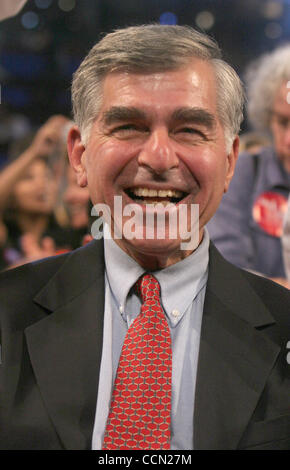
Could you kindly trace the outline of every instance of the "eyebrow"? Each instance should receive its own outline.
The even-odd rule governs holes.
[[[183,123],[193,123],[201,125],[209,129],[210,130],[214,130],[216,127],[216,119],[214,115],[208,111],[202,108],[194,107],[182,107],[175,110],[172,115],[172,120],[179,121]]]
[[[194,107],[180,107],[173,111],[172,115],[170,118],[171,121],[175,121],[185,123],[193,123],[201,125],[205,127],[210,130],[214,130],[216,127],[216,119],[214,115],[208,111],[202,108]],[[134,120],[146,120],[146,113],[138,108],[134,107],[114,106],[103,113],[101,121],[104,125],[109,126],[118,122]]]
[[[101,121],[104,125],[110,126],[111,125],[121,121],[140,120],[145,120],[146,116],[145,112],[137,108],[133,107],[115,106],[104,112]]]

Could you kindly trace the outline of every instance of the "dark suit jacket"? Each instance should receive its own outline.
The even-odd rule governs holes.
[[[0,383],[1,397],[0,420],[0,449],[90,449],[94,422],[102,346],[104,302],[104,266],[102,241],[94,241],[88,245],[68,254],[23,266],[0,276],[0,301],[2,352]],[[271,282],[236,268],[224,260],[211,244],[209,274],[204,308],[196,388],[194,426],[194,449],[290,449],[290,365],[287,361],[287,343],[290,339],[290,292]]]

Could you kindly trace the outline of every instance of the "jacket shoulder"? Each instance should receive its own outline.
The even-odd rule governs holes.
[[[263,277],[241,269],[243,275],[247,280],[251,286],[255,291],[277,322],[283,325],[287,328],[289,333],[290,325],[290,290],[276,283],[269,279]]]
[[[49,286],[55,286],[50,292],[50,298],[55,299],[57,295],[59,299],[65,299],[87,287],[91,283],[101,274],[103,275],[104,264],[103,259],[103,244],[95,240],[84,246],[64,254],[29,263],[17,268],[0,273],[0,314],[1,328],[9,325],[15,329],[21,329],[52,311],[45,304],[45,302],[39,305],[36,298],[42,290]]]
[[[26,264],[16,268],[0,273],[0,306],[13,299],[33,296],[57,271],[66,260],[70,253],[60,255],[43,259],[35,262]]]
[[[43,317],[46,313],[34,304],[33,299],[37,293],[57,271],[66,260],[68,254],[65,254],[35,262],[26,264],[17,268],[0,273],[0,328],[2,340],[5,331],[22,331],[33,322]]]
[[[209,290],[215,293],[234,311],[238,311],[240,316],[250,323],[256,325],[262,324],[266,325],[275,322],[282,336],[289,334],[290,324],[290,291],[276,283],[262,276],[240,268],[231,263],[224,258],[212,242],[210,243],[210,257],[208,283]],[[269,312],[265,317],[262,310]]]

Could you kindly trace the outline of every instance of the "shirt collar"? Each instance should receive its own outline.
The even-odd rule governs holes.
[[[181,261],[161,270],[152,272],[161,285],[161,299],[163,307],[172,325],[175,326],[181,319],[186,311],[207,281],[207,276],[209,256],[209,235],[207,229],[205,228],[202,242],[193,253]],[[137,280],[145,271],[138,263],[120,248],[110,236],[106,224],[104,230],[105,261],[107,278],[113,295],[121,313],[122,314],[126,304],[126,300],[130,290]]]
[[[205,228],[202,242],[194,252],[183,260],[164,269],[153,273],[159,282],[161,287],[161,296],[163,307],[173,324],[177,324],[196,297],[207,281],[209,254],[209,235],[207,229]]]
[[[121,249],[111,237],[107,224],[104,224],[104,251],[106,271],[107,278],[113,295],[121,313],[125,305],[128,294],[130,290],[137,280],[145,271],[137,262]]]

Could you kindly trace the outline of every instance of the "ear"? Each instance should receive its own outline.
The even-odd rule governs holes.
[[[224,188],[224,192],[227,192],[231,180],[233,176],[237,160],[239,153],[239,143],[240,141],[238,136],[236,136],[233,142],[232,147],[230,152],[227,156],[227,168],[225,182]]]
[[[67,139],[67,147],[68,155],[70,163],[76,174],[77,182],[80,187],[87,187],[87,178],[86,169],[84,164],[85,160],[85,147],[82,142],[80,130],[77,126],[73,126],[69,131]]]

